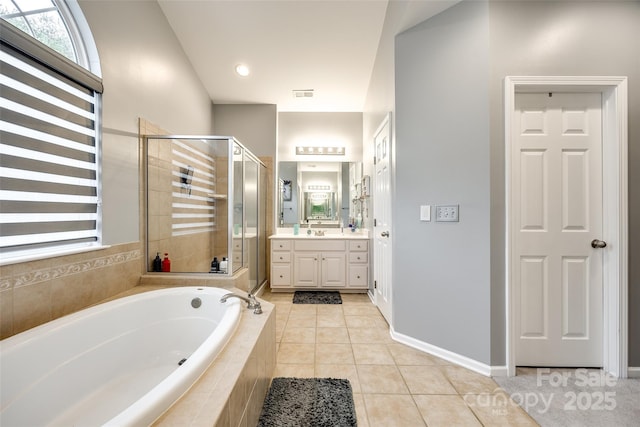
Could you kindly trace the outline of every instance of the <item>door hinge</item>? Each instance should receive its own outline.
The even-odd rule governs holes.
[[[377,289],[377,281],[374,280],[374,289]]]
[[[375,155],[374,154],[373,160],[373,164],[376,165],[377,163],[377,159]]]
[[[374,227],[377,226],[377,221],[374,217],[373,223]]]

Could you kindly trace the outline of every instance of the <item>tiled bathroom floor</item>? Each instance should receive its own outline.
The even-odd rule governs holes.
[[[359,427],[482,426],[534,426],[538,425],[526,412],[512,402],[508,402],[505,393],[492,379],[452,364],[394,341],[390,338],[388,325],[366,294],[342,294],[343,305],[329,305],[292,304],[292,293],[272,293],[267,291],[260,297],[276,305],[277,364],[273,377],[327,377],[348,379],[352,385]]]

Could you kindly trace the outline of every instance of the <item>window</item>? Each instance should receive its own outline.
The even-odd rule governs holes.
[[[100,224],[99,135],[99,110],[102,87],[100,79],[76,63],[78,47],[73,45],[57,7],[49,0],[0,0],[1,13],[0,76],[0,262],[5,263],[37,256],[57,255],[81,248],[101,245]],[[40,42],[51,43],[49,47]]]

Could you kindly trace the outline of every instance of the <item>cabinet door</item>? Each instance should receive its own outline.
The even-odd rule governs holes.
[[[316,253],[294,253],[294,286],[299,287],[318,287],[318,259],[319,255]]]
[[[322,253],[322,270],[321,274],[322,280],[321,287],[330,287],[334,288],[346,286],[346,257],[344,252],[332,252],[328,253]]]

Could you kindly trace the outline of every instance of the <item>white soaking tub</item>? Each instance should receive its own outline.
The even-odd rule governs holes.
[[[223,304],[218,301],[229,290],[207,287],[177,287],[148,292],[115,300],[80,311],[24,332],[0,342],[0,427],[42,426],[142,426],[151,424],[177,400],[200,376],[226,344],[239,322],[241,301],[234,298]]]

